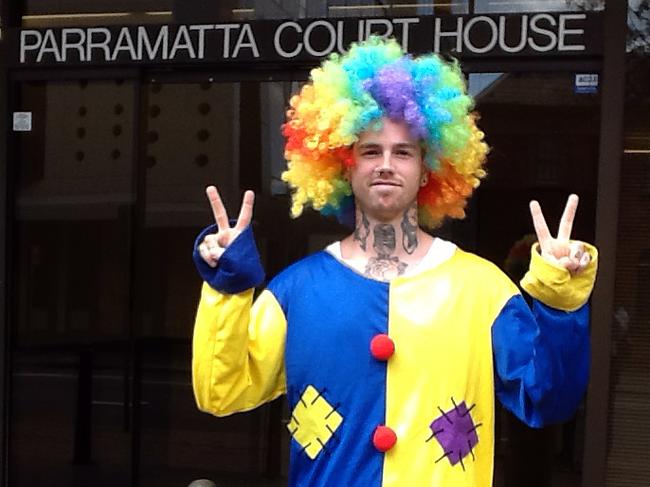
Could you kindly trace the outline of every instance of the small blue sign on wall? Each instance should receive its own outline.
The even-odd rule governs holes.
[[[599,75],[594,73],[589,74],[575,74],[574,91],[578,94],[594,94],[598,92],[599,79]]]

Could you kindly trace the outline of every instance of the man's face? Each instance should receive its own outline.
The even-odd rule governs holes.
[[[415,202],[424,170],[421,149],[417,140],[412,137],[405,123],[383,118],[381,130],[367,130],[362,133],[353,148],[355,164],[349,171],[349,178],[358,208],[368,216],[387,222],[399,217]]]

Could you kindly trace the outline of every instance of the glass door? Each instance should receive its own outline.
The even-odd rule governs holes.
[[[284,166],[282,139],[280,129],[292,87],[291,81],[216,81],[207,78],[195,81],[167,81],[158,77],[146,80],[142,87],[143,118],[144,214],[141,236],[143,250],[138,260],[138,272],[142,277],[137,292],[141,305],[139,341],[141,353],[141,410],[140,481],[143,486],[169,486],[188,485],[195,478],[208,478],[220,485],[280,486],[287,484],[283,476],[289,435],[282,424],[282,399],[251,412],[220,419],[201,412],[195,406],[191,385],[191,338],[201,282],[190,258],[194,240],[201,229],[214,222],[204,190],[210,183],[218,186],[231,215],[237,216],[243,192],[252,188],[256,193],[253,227],[269,278],[307,250],[307,230],[302,229],[302,238],[291,239],[300,233],[289,219],[287,196],[279,178]]]
[[[308,210],[299,220],[290,220],[288,194],[279,178],[285,164],[280,130],[288,102],[299,83],[259,77],[245,82],[177,74],[175,79],[149,75],[142,80],[28,81],[19,83],[12,110],[31,113],[31,129],[14,133],[15,187],[10,413],[10,485],[182,486],[203,477],[224,485],[285,486],[289,438],[284,424],[287,415],[282,399],[255,411],[219,419],[197,411],[191,388],[191,336],[201,283],[190,258],[194,237],[213,219],[203,190],[209,183],[218,185],[231,216],[237,215],[244,189],[256,191],[253,226],[268,279],[294,261],[346,235],[345,228]],[[533,197],[540,201],[550,223],[558,219],[569,192],[582,196],[574,233],[577,238],[593,241],[600,96],[575,93],[573,73],[530,73],[470,74],[470,84],[490,147],[488,176],[471,201],[467,220],[448,222],[434,232],[501,265],[516,280],[522,270],[518,242],[533,230],[526,203]],[[495,485],[579,485],[583,410],[572,423],[537,432],[524,429],[503,411],[498,434]]]
[[[452,224],[452,231],[457,242],[499,265],[517,284],[528,267],[530,245],[535,239],[528,204],[531,199],[539,200],[552,233],[556,231],[568,194],[575,193],[581,197],[573,228],[572,238],[594,243],[599,134],[600,98],[597,88],[588,93],[578,93],[575,87],[575,74],[566,72],[470,73],[470,88],[475,97],[480,118],[479,123],[491,148],[487,166],[488,175],[471,201],[469,220]],[[572,420],[564,424],[538,429],[528,428],[502,408],[498,417],[496,442],[495,486],[507,487],[530,486],[580,486],[585,412],[581,407]]]
[[[16,486],[45,485],[128,485],[131,450],[130,312],[133,178],[134,81],[37,81],[19,83],[13,110],[27,113],[26,131],[14,132],[15,194],[13,265],[14,272],[11,335],[9,445],[10,484]]]
[[[216,82],[207,78],[201,81],[175,82],[160,80],[26,81],[17,83],[13,111],[27,112],[32,126],[25,132],[14,132],[15,173],[14,260],[11,335],[10,473],[12,485],[106,485],[179,486],[203,477],[233,485],[284,485],[289,436],[283,424],[283,400],[249,413],[218,419],[198,411],[194,403],[190,371],[193,322],[201,283],[190,258],[194,237],[213,219],[203,190],[207,184],[218,184],[228,208],[235,215],[245,188],[258,193],[253,224],[269,278],[293,261],[342,235],[339,225],[310,213],[299,222],[288,219],[288,196],[279,176],[285,166],[280,129],[294,84],[290,81]]]

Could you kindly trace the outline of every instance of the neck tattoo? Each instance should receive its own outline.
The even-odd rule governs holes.
[[[402,241],[403,249],[410,255],[415,251],[418,245],[417,230],[418,230],[417,209],[415,205],[405,211],[401,222],[402,236]]]
[[[359,211],[361,217],[359,222],[359,218],[357,219],[358,221],[354,231],[353,240],[358,241],[360,246],[363,251],[366,251],[367,238],[370,233],[370,223],[363,211]]]
[[[396,232],[394,227],[389,224],[380,223],[375,225],[373,229],[373,248],[377,255],[376,257],[371,257],[368,261],[364,272],[367,276],[383,280],[386,280],[394,276],[402,275],[408,265],[401,261],[397,256],[391,255],[395,252],[396,246]]]

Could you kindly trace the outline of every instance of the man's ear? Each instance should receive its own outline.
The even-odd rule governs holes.
[[[429,171],[424,161],[424,157],[423,155],[421,166],[421,168],[420,187],[424,187],[428,183],[429,177]]]

